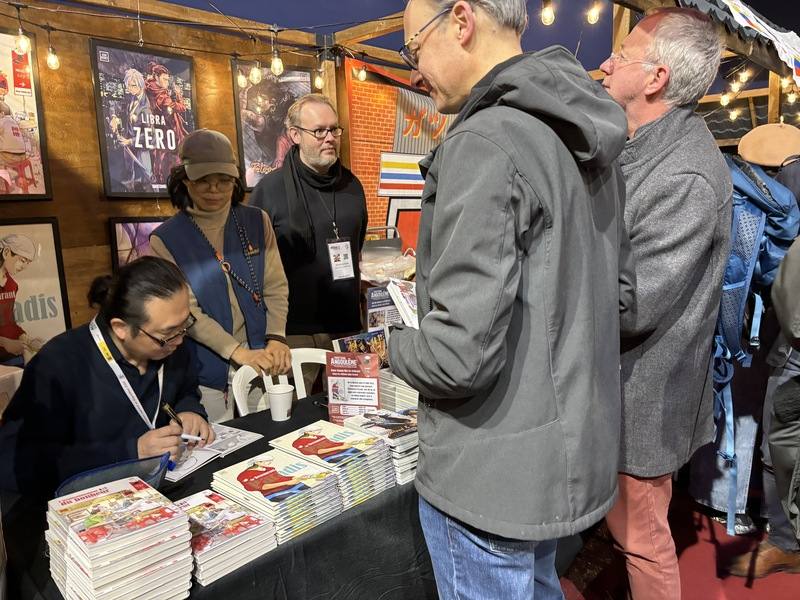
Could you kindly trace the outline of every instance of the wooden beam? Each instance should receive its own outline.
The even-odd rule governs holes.
[[[729,138],[725,139],[717,139],[716,142],[719,148],[720,147],[738,146],[739,142],[740,142],[741,138]]]
[[[358,43],[347,45],[347,48],[355,54],[358,59],[363,52],[367,57],[371,57],[386,62],[403,66],[405,66],[404,62],[400,57],[397,51],[393,50],[389,50],[373,46]]]
[[[612,51],[616,53],[619,51],[624,40],[630,32],[632,25],[632,14],[630,9],[615,4],[613,7],[612,36]]]
[[[125,13],[152,16],[180,21],[184,21],[211,27],[223,27],[231,33],[237,33],[236,29],[230,26],[237,25],[247,32],[264,36],[270,35],[265,29],[270,24],[236,17],[228,17],[212,12],[182,6],[168,2],[162,2],[158,0],[73,0],[76,4],[115,9]],[[279,32],[279,40],[289,43],[303,45],[316,46],[316,38],[314,34],[293,30],[288,30]]]
[[[596,70],[588,71],[588,75],[594,80],[600,80],[604,79],[605,75],[601,70],[597,69]]]
[[[768,99],[768,106],[767,123],[776,123],[780,122],[781,110],[780,102],[781,100],[781,89],[780,76],[774,72],[770,72],[769,78]]]
[[[758,127],[758,122],[756,109],[754,101],[752,97],[748,98],[748,102],[751,121],[752,128]]]
[[[340,31],[334,34],[334,39],[336,44],[345,45],[356,43],[398,31],[403,29],[403,11],[394,13],[372,21],[354,26]]]
[[[767,96],[769,92],[768,88],[755,88],[757,89],[744,90],[736,94],[728,93],[731,97],[731,101]],[[722,94],[710,94],[705,96],[699,101],[700,103],[719,102]]]
[[[642,13],[646,13],[648,11],[666,7],[675,7],[677,4],[675,0],[615,0],[613,4]]]

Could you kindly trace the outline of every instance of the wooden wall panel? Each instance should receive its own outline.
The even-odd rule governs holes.
[[[0,218],[50,216],[58,217],[72,322],[74,326],[86,322],[94,315],[85,300],[89,284],[94,277],[111,271],[110,243],[108,231],[108,217],[173,214],[169,200],[109,200],[104,197],[92,82],[89,36],[116,38],[133,43],[138,39],[135,22],[86,16],[59,14],[25,9],[22,18],[37,24],[50,23],[54,28],[71,30],[79,33],[52,32],[52,43],[61,60],[61,69],[52,72],[46,65],[47,33],[36,26],[25,26],[35,35],[47,148],[46,159],[50,167],[52,200],[28,202],[0,202]],[[216,33],[201,28],[142,23],[145,48],[151,42],[227,53],[191,52],[155,46],[148,47],[192,56],[194,63],[197,126],[220,130],[237,146],[230,58],[234,51],[244,54],[253,52],[252,42],[235,36]],[[13,10],[4,5],[0,10],[0,28],[17,29]],[[284,58],[287,64],[314,67],[314,58],[287,53]],[[258,50],[268,53],[269,47],[260,44]]]

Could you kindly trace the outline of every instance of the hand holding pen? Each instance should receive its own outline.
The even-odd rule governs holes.
[[[202,447],[213,442],[215,438],[214,431],[206,421],[198,414],[190,412],[184,412],[179,414],[166,402],[162,404],[162,408],[167,415],[181,428],[182,432],[180,436],[183,441],[188,443],[192,446],[196,445]]]

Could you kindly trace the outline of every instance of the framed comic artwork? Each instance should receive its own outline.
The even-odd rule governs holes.
[[[165,221],[169,217],[152,216],[154,217],[122,217],[109,219],[109,229],[111,245],[112,265],[114,271],[134,260],[143,256],[152,255],[148,238],[155,228]]]
[[[57,220],[53,218],[33,218],[29,219],[0,219],[0,364],[22,366],[50,339],[70,327],[70,319]]]
[[[178,148],[183,138],[195,129],[195,103],[192,59],[185,56],[91,39],[91,60],[93,72],[95,101],[105,194],[109,197],[129,197],[142,198],[167,196],[167,181],[171,168],[179,163]]]
[[[51,197],[49,174],[46,161],[46,144],[34,36],[26,32],[31,41],[31,50],[23,55],[15,50],[16,31],[0,29],[0,200],[28,200],[47,199]]]
[[[312,91],[312,70],[288,66],[281,76],[277,77],[272,74],[267,65],[261,64],[262,78],[258,84],[253,84],[247,76],[257,63],[233,59],[232,64],[234,98],[240,166],[244,172],[247,190],[251,190],[264,175],[282,166],[284,157],[292,144],[285,129],[284,121],[289,108],[296,99]],[[246,82],[243,87],[239,84]]]

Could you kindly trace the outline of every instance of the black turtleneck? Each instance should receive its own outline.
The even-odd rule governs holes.
[[[287,156],[283,167],[265,176],[254,189],[248,204],[264,209],[268,213],[276,234],[280,253],[289,286],[289,307],[286,331],[287,335],[323,333],[338,334],[354,332],[361,329],[360,301],[360,275],[358,259],[363,243],[368,221],[365,195],[361,183],[350,171],[337,162],[325,176],[316,173],[301,162],[295,145]],[[334,214],[340,237],[349,237],[354,260],[355,279],[333,282],[326,242],[335,237],[331,218]]]

